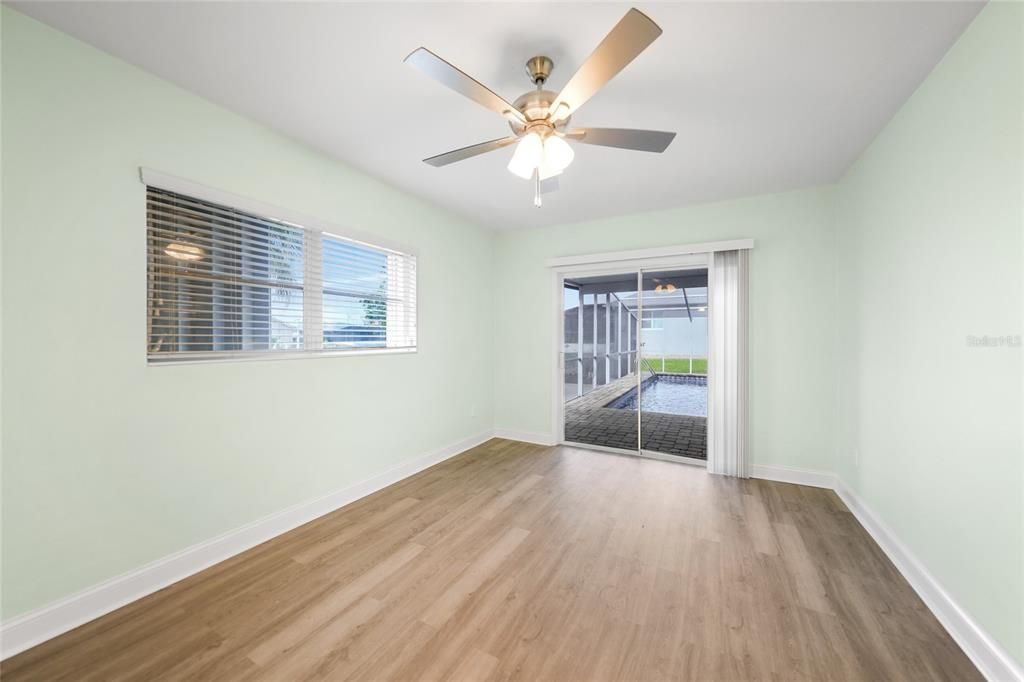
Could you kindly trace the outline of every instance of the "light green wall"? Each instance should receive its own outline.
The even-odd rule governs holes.
[[[838,186],[838,264],[839,432],[837,450],[841,475],[971,615],[1019,661],[1024,661],[1024,544],[1022,493],[1022,348],[971,348],[966,337],[1022,334],[1022,246],[1024,179],[1022,28],[1024,5],[995,2],[986,7]]]
[[[3,285],[3,618],[10,617],[292,505],[363,480],[411,458],[491,429],[492,423],[490,294],[463,283],[490,279],[494,236],[4,7],[2,19]],[[413,246],[419,251],[420,351],[416,354],[160,367],[146,367],[144,186],[138,180],[138,166],[146,166]]]
[[[496,427],[523,432],[552,435],[551,380],[556,340],[552,274],[544,262],[552,257],[741,238],[755,238],[750,275],[750,430],[754,463],[832,471],[834,444],[833,223],[830,187],[628,216],[606,220],[504,233],[498,244],[498,270],[491,280],[499,313],[495,317],[496,370],[495,389]]]

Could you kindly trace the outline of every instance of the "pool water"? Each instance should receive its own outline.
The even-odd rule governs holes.
[[[640,403],[642,411],[707,417],[707,392],[706,377],[698,376],[659,375],[643,382]],[[608,403],[606,407],[616,409],[637,410],[636,388]]]

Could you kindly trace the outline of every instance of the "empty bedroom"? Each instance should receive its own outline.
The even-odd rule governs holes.
[[[427,680],[593,682],[800,680],[1024,681],[1024,3],[1005,1],[724,2],[56,2],[0,1],[0,678],[6,682],[104,680]]]

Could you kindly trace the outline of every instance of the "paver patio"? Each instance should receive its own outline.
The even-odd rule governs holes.
[[[633,410],[608,408],[604,406],[636,386],[636,375],[630,375],[613,381],[565,404],[565,437],[567,441],[635,450],[637,446],[637,412]],[[706,459],[706,417],[669,414],[644,411],[643,448],[661,453],[702,459]],[[645,378],[652,375],[647,371]]]

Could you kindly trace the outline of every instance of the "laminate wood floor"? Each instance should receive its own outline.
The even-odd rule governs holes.
[[[0,667],[3,680],[441,680],[977,680],[981,676],[833,492],[795,485],[717,477],[690,466],[560,447],[548,448],[496,439],[9,660]]]

